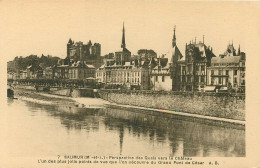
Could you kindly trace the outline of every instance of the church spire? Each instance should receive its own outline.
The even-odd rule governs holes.
[[[123,23],[123,30],[122,41],[121,48],[125,48],[126,47],[125,40],[125,35],[124,22]]]
[[[172,47],[175,47],[176,45],[176,37],[175,33],[176,29],[176,26],[174,26],[174,32],[172,42]]]

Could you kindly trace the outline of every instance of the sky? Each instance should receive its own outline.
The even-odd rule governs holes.
[[[126,34],[126,47],[135,55],[139,49],[152,49],[159,55],[167,53],[171,46],[174,25],[176,25],[177,44],[183,55],[184,55],[185,44],[192,40],[201,41],[205,34],[205,44],[209,46],[213,47],[213,52],[218,55],[224,52],[229,42],[234,44],[236,50],[240,43],[241,51],[247,52],[251,34],[252,29],[255,25],[259,25],[259,13],[259,3],[237,2],[185,2],[148,0],[138,1],[120,1],[114,0],[100,1],[83,1],[79,0],[73,1],[26,0],[20,1],[8,1],[2,0],[0,3],[0,11],[1,16],[0,21],[0,54],[11,61],[15,56],[27,56],[31,54],[42,55],[40,54],[58,56],[65,59],[66,55],[66,45],[70,37],[73,41],[82,41],[86,43],[90,40],[101,44],[101,55],[103,55],[120,50],[122,35],[122,26],[124,21]]]

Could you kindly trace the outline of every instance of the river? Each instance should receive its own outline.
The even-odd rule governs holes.
[[[101,107],[79,108],[72,105],[73,101],[63,101],[60,99],[55,102],[52,100],[37,101],[34,97],[33,102],[26,99],[19,98],[16,100],[8,100],[6,110],[1,111],[1,116],[0,123],[2,139],[9,139],[0,143],[8,149],[5,153],[6,157],[26,157],[33,156],[37,157],[62,155],[71,154],[94,155],[113,155],[117,156],[121,155],[128,156],[167,156],[206,157],[241,157],[245,156],[245,129],[210,125],[197,122],[171,118],[167,115],[155,113],[149,113],[138,111],[132,111],[120,109],[114,109],[106,107]],[[100,101],[100,99],[84,98],[86,102]]]

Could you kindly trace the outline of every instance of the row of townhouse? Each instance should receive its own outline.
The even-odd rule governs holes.
[[[240,46],[237,53],[236,52],[233,44],[229,44],[225,53],[219,56],[215,56],[213,52],[212,53],[212,48],[207,46],[201,42],[198,43],[194,43],[186,44],[185,57],[180,57],[173,54],[172,57],[178,57],[176,62],[171,62],[164,67],[153,69],[152,73],[155,78],[154,80],[152,77],[152,81],[156,81],[153,90],[162,90],[185,91],[202,91],[225,90],[232,89],[243,92],[245,91],[245,85],[246,55],[244,52],[240,52]],[[169,86],[169,84],[166,85],[164,81],[168,83],[172,83],[172,87]],[[161,81],[156,79],[161,76]]]
[[[131,60],[130,62],[125,62],[125,64],[123,65],[115,65],[117,64],[109,65],[104,65],[97,69],[96,72],[96,76],[97,82],[105,84],[113,88],[113,86],[121,86],[129,89],[133,89],[133,88],[137,89],[148,90],[149,88],[149,72],[148,68],[146,68],[147,64],[143,61],[138,65],[134,64]]]
[[[38,65],[36,69],[35,66],[29,65],[31,66],[27,66],[25,70],[21,70],[16,72],[8,72],[7,75],[7,79],[15,79],[13,80],[20,79],[31,79],[42,78],[43,76],[43,69],[40,67]]]
[[[55,66],[47,67],[43,69],[41,68],[37,68],[37,69],[32,66],[28,66],[26,69],[16,73],[14,72],[8,72],[7,75],[7,79],[85,79],[92,78],[92,80],[95,76],[95,67],[92,65],[80,62],[81,61],[72,61],[71,64],[65,65],[59,65]]]
[[[143,59],[131,59],[131,52],[126,47],[125,41],[124,26],[121,46],[121,50],[115,53],[115,58],[109,61],[105,62],[105,64],[96,70],[96,78],[98,82],[107,85],[118,86],[122,85],[131,88],[154,90],[177,91],[206,91],[227,90],[230,88],[237,90],[245,91],[245,67],[246,55],[244,52],[240,52],[240,45],[237,53],[233,44],[229,44],[224,54],[217,56],[212,52],[212,47],[205,45],[204,40],[201,42],[190,42],[190,44],[186,44],[185,51],[185,55],[183,56],[177,46],[176,40],[175,27],[172,41],[172,45],[168,53],[158,58]]]

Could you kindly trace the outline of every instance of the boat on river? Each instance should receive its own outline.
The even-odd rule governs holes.
[[[7,88],[7,97],[10,98],[14,98],[14,91],[13,90],[9,88],[8,90]]]

